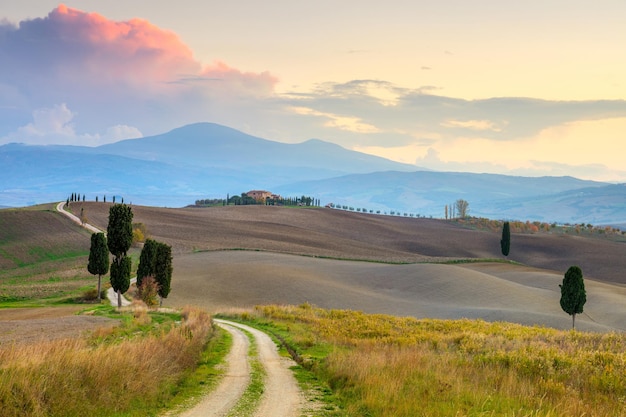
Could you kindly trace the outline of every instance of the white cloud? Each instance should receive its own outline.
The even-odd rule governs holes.
[[[33,121],[0,139],[0,144],[15,142],[33,145],[45,145],[49,144],[91,146],[95,146],[124,139],[142,137],[141,133],[136,127],[122,125],[118,125],[107,128],[105,134],[77,134],[73,121],[75,114],[63,103],[49,108],[35,109],[32,116]]]

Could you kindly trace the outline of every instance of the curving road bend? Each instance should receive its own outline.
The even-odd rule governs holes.
[[[266,372],[266,378],[264,382],[264,391],[259,407],[254,413],[254,417],[300,417],[303,396],[289,367],[293,365],[293,361],[279,356],[276,345],[267,334],[251,327],[225,320],[215,319],[216,324],[233,334],[233,347],[226,360],[228,367],[224,378],[215,390],[208,394],[204,400],[191,409],[182,414],[181,417],[220,417],[227,416],[245,390],[250,380],[250,366],[248,360],[248,339],[242,330],[252,333],[257,345],[259,359]]]
[[[266,333],[245,325],[216,319],[216,322],[243,329],[252,334],[256,341],[259,358],[265,369],[267,375],[264,384],[264,392],[259,406],[254,415],[260,417],[280,416],[285,417],[296,417],[300,415],[303,397],[292,372],[289,368],[295,365],[295,361],[280,356],[276,345]]]

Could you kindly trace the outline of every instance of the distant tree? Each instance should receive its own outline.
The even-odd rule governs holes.
[[[155,279],[159,287],[158,292],[160,299],[160,303],[162,306],[163,299],[168,297],[171,287],[171,278],[173,270],[172,261],[171,246],[160,242],[157,247],[155,266]]]
[[[141,286],[144,278],[150,276],[155,276],[155,265],[158,243],[157,241],[148,238],[145,242],[140,255],[139,263],[137,271],[137,287]]]
[[[109,263],[107,243],[105,233],[93,233],[91,237],[91,244],[88,263],[88,271],[94,275],[98,275],[97,298],[101,300],[101,277],[109,271]]]
[[[118,293],[118,307],[121,307],[121,294],[127,291],[130,285],[131,259],[126,256],[127,252],[132,244],[133,235],[132,224],[133,214],[130,207],[122,204],[115,204],[110,207],[107,231],[107,244],[109,251],[113,254],[114,258],[111,267],[110,279],[112,287]]]
[[[115,194],[112,198],[112,203],[115,204],[116,202],[116,198]]]
[[[96,202],[98,202],[98,197],[96,194],[95,201]]]
[[[506,221],[503,225],[502,236],[501,241],[500,241],[502,254],[506,257],[509,255],[510,249],[510,225],[508,221]]]
[[[106,195],[104,195],[103,200],[104,203],[106,203]]]
[[[82,200],[84,203],[86,199],[86,198],[84,194],[83,193]]]
[[[575,329],[575,315],[583,312],[583,307],[586,302],[586,294],[582,271],[579,266],[571,266],[565,274],[562,285],[559,285],[561,293],[560,305],[565,312],[572,316],[572,328]]]
[[[466,200],[460,199],[458,200],[457,200],[455,204],[458,217],[460,218],[464,218],[468,217],[469,205],[469,204]]]

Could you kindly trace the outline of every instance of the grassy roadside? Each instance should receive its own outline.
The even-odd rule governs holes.
[[[206,391],[220,374],[215,365],[222,361],[230,346],[226,332],[214,330],[209,315],[196,309],[186,309],[179,313],[155,313],[142,309],[131,312],[119,313],[109,307],[99,306],[89,314],[104,315],[119,319],[121,324],[115,327],[97,329],[87,338],[70,339],[44,342],[28,345],[3,346],[0,350],[0,406],[3,416],[157,416],[165,410],[180,407]]]
[[[626,415],[626,334],[593,334],[524,326],[508,323],[489,323],[477,320],[420,320],[379,315],[368,315],[353,311],[321,310],[306,304],[298,307],[271,306],[259,307],[254,314],[244,314],[238,319],[277,335],[289,346],[301,366],[318,386],[331,388],[333,394],[325,397],[329,404],[336,406],[341,410],[329,415],[383,417],[423,416],[578,416],[587,415],[613,417]]]

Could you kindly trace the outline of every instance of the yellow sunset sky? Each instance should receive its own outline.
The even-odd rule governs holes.
[[[93,145],[112,140],[109,129],[119,125],[128,136],[155,134],[193,121],[209,121],[224,124],[262,138],[294,143],[316,137],[348,148],[431,169],[523,175],[567,175],[603,181],[626,182],[626,19],[625,1],[443,1],[265,1],[218,2],[194,0],[171,1],[149,0],[121,1],[66,0],[63,4],[75,13],[79,25],[62,13],[50,14],[60,3],[46,0],[0,1],[0,17],[6,26],[21,29],[20,22],[37,20],[57,22],[97,33],[98,26],[84,16],[97,14],[107,22],[128,22],[137,17],[147,22],[139,39],[164,31],[178,38],[186,65],[170,71],[177,80],[158,80],[165,90],[154,95],[183,103],[201,103],[197,112],[190,111],[156,125],[148,123],[148,115],[89,124],[89,101],[51,91],[49,95],[26,99],[14,92],[15,78],[0,79],[0,108],[9,108],[7,103],[24,102],[29,116],[0,132],[5,142],[29,139],[28,132],[37,132],[40,143],[47,137],[41,120],[62,117],[62,126],[50,140],[91,141]],[[199,93],[202,88],[219,79],[223,88]],[[5,40],[6,51],[19,48]],[[182,85],[195,87],[182,92],[175,87]],[[78,63],[77,58],[67,55],[62,59]]]

